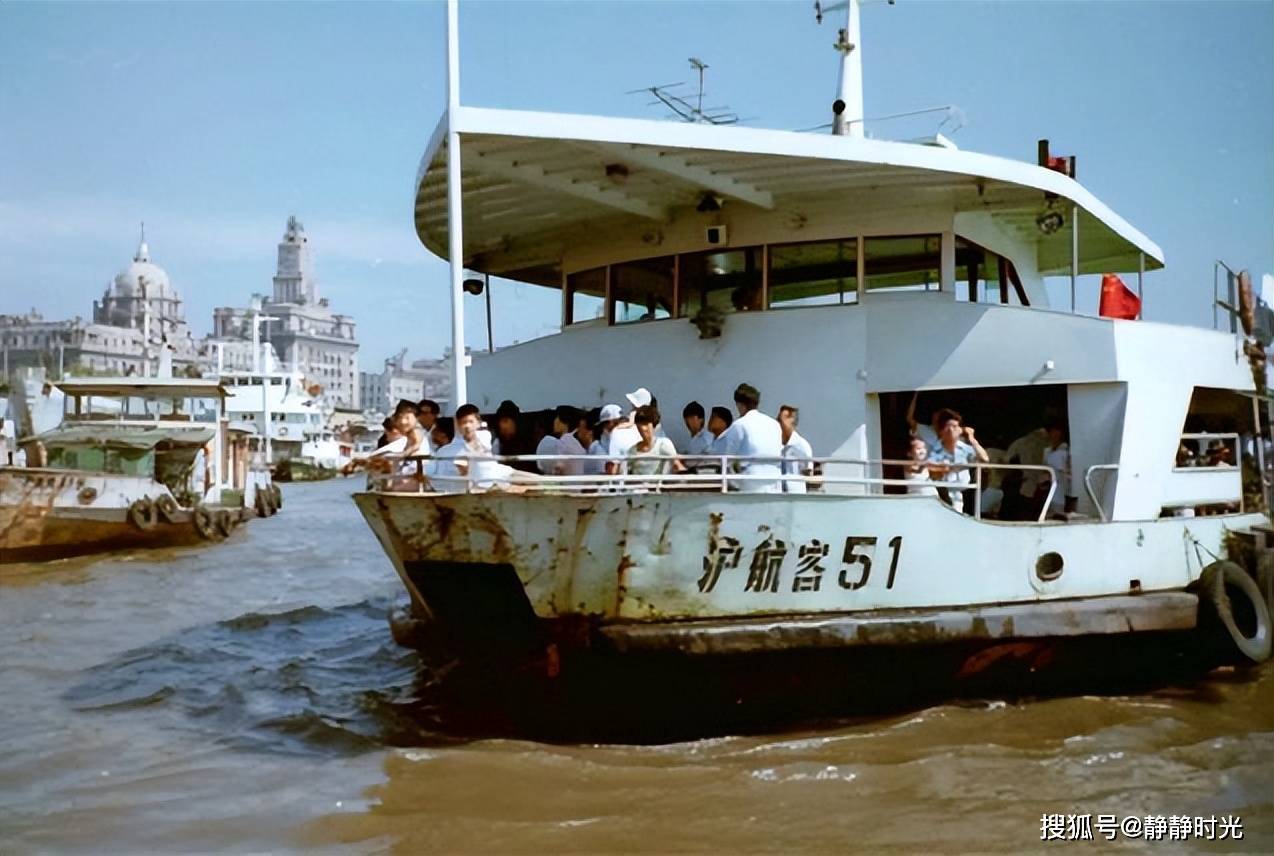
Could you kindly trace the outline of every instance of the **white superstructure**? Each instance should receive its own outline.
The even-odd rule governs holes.
[[[226,411],[231,424],[254,433],[256,448],[265,454],[268,436],[269,464],[274,465],[288,459],[298,459],[327,468],[336,468],[347,462],[348,456],[327,423],[333,408],[327,399],[306,389],[301,372],[267,366],[261,371],[226,371],[220,376],[227,393]]]

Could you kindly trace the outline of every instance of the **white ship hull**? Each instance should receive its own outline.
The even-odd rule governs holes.
[[[1189,630],[1195,626],[1198,598],[1187,592],[1208,564],[1226,555],[1227,533],[1262,524],[1263,515],[1252,514],[1115,523],[1003,524],[966,517],[929,498],[809,495],[776,500],[773,495],[655,494],[556,496],[364,493],[355,499],[390,557],[411,597],[414,617],[444,625],[476,610],[528,611],[550,634],[588,645],[609,645],[620,651],[671,650],[689,654],[746,653],[751,651]]]

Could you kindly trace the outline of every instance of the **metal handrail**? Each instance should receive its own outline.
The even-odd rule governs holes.
[[[1083,481],[1086,492],[1090,501],[1097,510],[1099,515],[1101,522],[1109,522],[1106,514],[1091,484],[1091,476],[1096,471],[1117,471],[1119,468],[1119,464],[1096,464],[1088,467],[1085,472]]]
[[[941,464],[951,470],[973,470],[978,474],[969,485],[939,481],[920,483],[907,479],[891,479],[873,476],[815,475],[781,472],[782,465],[797,462],[803,465],[912,466],[919,462],[906,459],[873,459],[822,457],[801,458],[728,455],[654,455],[643,457],[645,461],[674,461],[711,463],[720,466],[720,473],[692,473],[637,474],[629,473],[577,475],[533,474],[514,471],[507,475],[508,482],[526,487],[555,488],[576,487],[601,491],[632,490],[656,492],[718,485],[723,494],[745,482],[799,482],[809,485],[847,484],[881,488],[926,486],[956,491],[974,490],[974,518],[981,519],[981,471],[986,470],[1036,471],[1048,474],[1050,487],[1036,522],[1043,522],[1058,487],[1058,477],[1055,469],[1046,465],[997,463],[974,461],[964,464]],[[617,458],[606,455],[586,455],[534,454],[507,456],[485,455],[438,456],[429,454],[379,456],[389,462],[416,462],[414,475],[420,478],[419,491],[430,480],[464,483],[464,492],[469,493],[496,479],[475,476],[475,467],[467,466],[464,475],[428,475],[423,467],[429,460],[488,463],[589,461],[619,462]],[[780,468],[779,474],[754,474],[730,471],[730,464],[757,464],[774,464]],[[414,474],[399,472],[379,476],[377,480],[391,483]]]

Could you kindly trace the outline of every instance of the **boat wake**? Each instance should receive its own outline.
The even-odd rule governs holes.
[[[385,630],[384,617],[389,601],[369,600],[328,609],[310,606],[275,614],[253,613],[187,631],[177,636],[126,653],[91,669],[63,696],[76,711],[86,714],[106,714],[147,709],[180,717],[179,726],[230,747],[258,751],[329,755],[357,753],[385,745],[417,745],[431,736],[402,711],[412,706],[421,668],[417,656],[392,644]]]
[[[604,659],[552,681],[533,668],[502,670],[491,664],[433,666],[392,642],[384,624],[391,600],[387,596],[331,608],[308,606],[278,613],[248,613],[134,649],[90,669],[63,697],[81,715],[162,717],[159,727],[171,727],[237,750],[327,757],[352,755],[385,747],[435,746],[493,737],[525,738],[547,742],[669,743],[723,735],[777,733],[794,728],[824,728],[922,710],[958,698],[961,693],[936,695],[938,661],[932,681],[913,671],[900,676],[887,656],[869,670],[848,674],[838,658],[813,654],[776,656],[741,664],[718,660],[693,663],[656,657],[619,671]],[[1050,687],[1034,696],[1104,690],[1087,680],[1083,686]],[[992,684],[981,683],[968,699],[1024,698],[999,694]],[[1127,690],[1127,673],[1114,684]],[[1169,675],[1159,675],[1157,684],[1172,683]],[[1007,684],[1022,685],[1019,675]]]

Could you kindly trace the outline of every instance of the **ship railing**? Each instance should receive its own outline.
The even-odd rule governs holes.
[[[1092,476],[1098,472],[1117,472],[1120,464],[1096,464],[1088,467],[1084,472],[1083,482],[1086,493],[1091,503],[1098,513],[1101,522],[1108,522],[1109,518],[1100,501],[1092,483]]]
[[[381,456],[391,471],[371,473],[371,489],[387,492],[483,493],[492,490],[525,493],[669,493],[683,491],[730,493],[860,493],[865,495],[902,497],[943,490],[962,496],[965,490],[973,493],[973,517],[982,518],[983,474],[995,471],[1038,472],[1050,484],[1036,522],[1044,521],[1058,487],[1058,473],[1048,465],[970,462],[966,464],[932,464],[955,472],[970,471],[970,481],[918,480],[868,475],[853,470],[878,470],[884,467],[908,467],[917,463],[911,460],[828,457],[800,458],[715,455],[642,456],[646,463],[681,461],[687,471],[656,474],[622,472],[624,462],[598,455],[530,455],[506,456],[468,456],[445,459],[429,455]],[[516,463],[565,464],[574,463],[617,463],[620,472],[576,475],[549,473],[530,473],[512,467]],[[743,470],[756,464],[778,469],[754,474]],[[455,462],[468,463],[465,474],[454,472]],[[441,464],[453,472],[439,473],[436,468]],[[889,487],[905,489],[897,493],[886,493]],[[783,471],[784,467],[802,469],[798,472]]]

